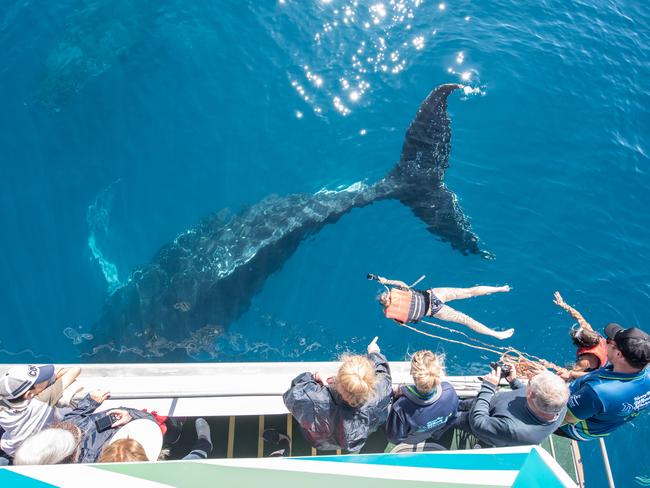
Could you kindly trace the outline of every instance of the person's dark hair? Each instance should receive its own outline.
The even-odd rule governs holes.
[[[621,352],[626,362],[633,368],[638,369],[642,369],[647,366],[650,362],[646,360],[641,359],[637,358],[630,358],[626,357],[622,350]]]
[[[600,339],[600,335],[596,331],[587,329],[581,327],[579,328],[572,328],[569,333],[572,339],[573,344],[579,347],[587,347],[585,348],[593,347],[599,344]]]

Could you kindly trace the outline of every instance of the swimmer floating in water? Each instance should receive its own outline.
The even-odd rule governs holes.
[[[393,287],[380,295],[379,301],[385,308],[384,312],[387,318],[391,318],[400,323],[416,322],[427,316],[468,326],[476,332],[494,337],[502,340],[511,337],[514,332],[513,328],[503,331],[495,331],[470,317],[448,306],[445,302],[502,292],[509,292],[511,288],[507,285],[499,287],[485,286],[477,286],[469,288],[432,288],[424,291],[412,289],[424,276],[413,285],[409,286],[404,282],[396,280],[391,280],[378,276],[369,274],[367,279],[373,279],[384,285]]]

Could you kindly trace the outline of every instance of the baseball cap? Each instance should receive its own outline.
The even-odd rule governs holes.
[[[132,439],[140,443],[144,450],[149,461],[157,461],[162,448],[163,438],[160,428],[156,422],[148,419],[137,419],[131,421],[119,429],[110,440],[109,444],[122,439]]]
[[[611,323],[606,326],[605,332],[608,338],[612,339],[626,360],[634,367],[643,367],[650,362],[650,336],[639,328],[634,327],[625,329],[620,325],[616,323]]]
[[[12,367],[0,377],[0,397],[11,400],[21,397],[26,392],[36,384],[49,380],[54,376],[55,370],[53,364],[40,366],[28,365],[21,365]]]

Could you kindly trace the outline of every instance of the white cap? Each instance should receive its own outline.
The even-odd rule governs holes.
[[[25,365],[15,366],[9,369],[0,379],[0,397],[12,400],[20,397],[35,385],[51,379],[55,373],[55,368],[52,364],[43,366]]]

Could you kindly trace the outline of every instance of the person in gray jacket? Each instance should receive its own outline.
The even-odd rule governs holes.
[[[301,430],[307,441],[314,447],[321,450],[331,450],[344,449],[354,453],[361,450],[370,434],[386,422],[392,391],[392,384],[389,366],[387,360],[381,353],[375,338],[367,347],[368,356],[354,355],[344,356],[336,377],[325,378],[318,372],[313,373],[305,372],[294,378],[289,389],[283,396],[285,405],[301,426]]]
[[[498,367],[485,376],[479,393],[468,412],[460,412],[452,425],[474,434],[482,444],[498,447],[539,444],[559,427],[563,421],[569,396],[568,386],[560,377],[548,371],[544,371],[534,376],[526,386],[515,376],[514,366],[506,378],[513,390],[497,392],[502,369]],[[460,410],[471,406],[466,402],[461,402]]]

